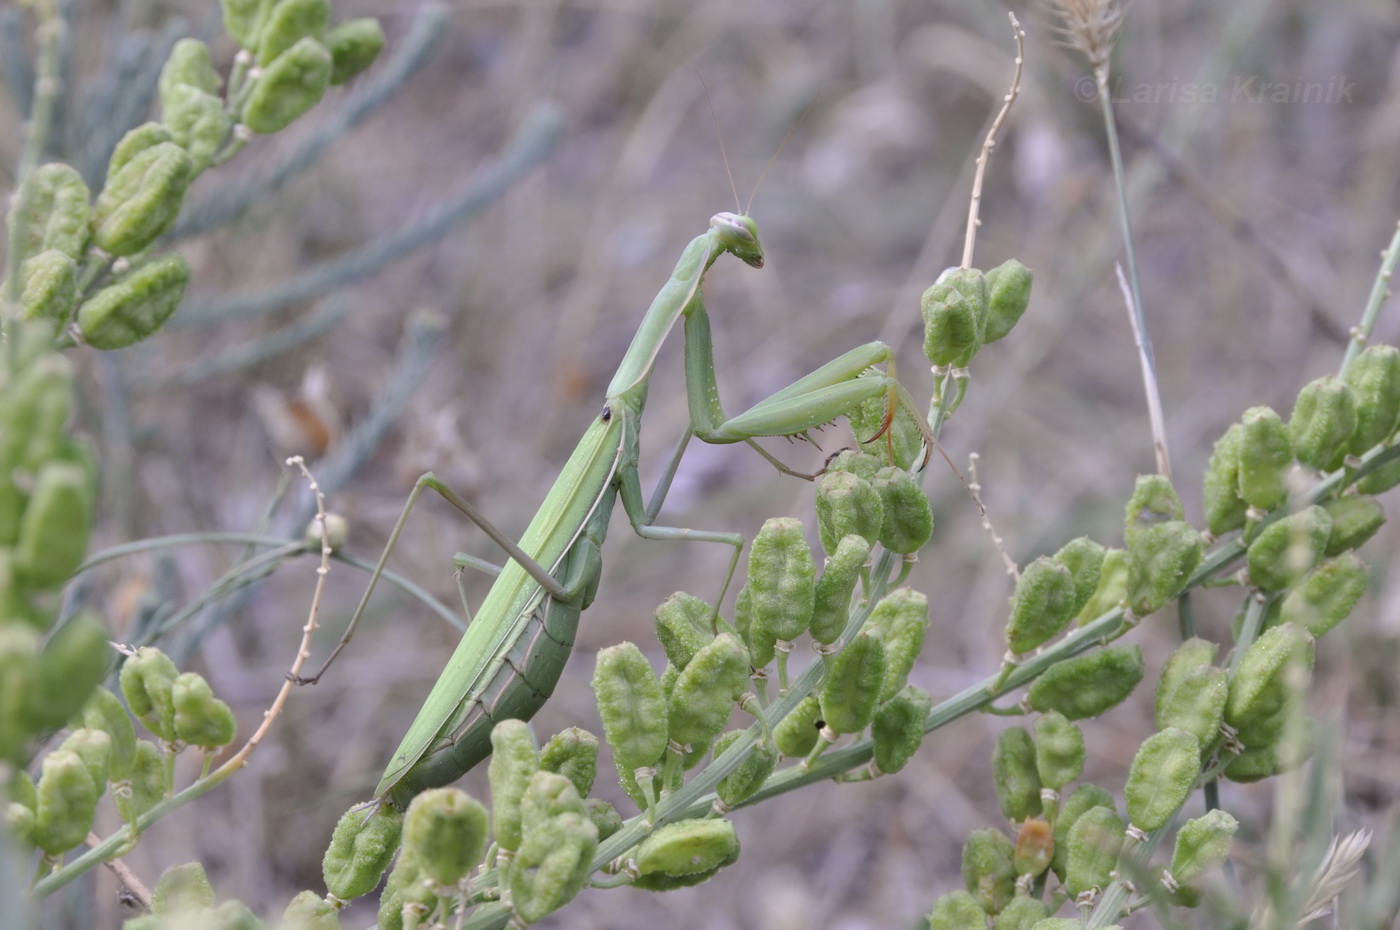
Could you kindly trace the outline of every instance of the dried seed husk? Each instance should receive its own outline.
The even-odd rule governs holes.
[[[1053,852],[1053,837],[1051,825],[1043,818],[1031,818],[1024,821],[1018,830],[1014,846],[1014,864],[1017,875],[1036,877],[1044,873],[1050,864]]]

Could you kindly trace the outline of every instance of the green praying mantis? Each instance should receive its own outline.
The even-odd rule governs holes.
[[[656,525],[656,519],[687,443],[694,437],[710,443],[748,443],[784,471],[789,471],[753,441],[756,437],[801,436],[875,398],[884,397],[883,435],[901,407],[922,427],[926,455],[935,445],[934,437],[906,391],[895,378],[892,349],[876,341],[847,352],[732,419],[725,416],[718,398],[709,320],[703,301],[703,278],[716,260],[728,252],[756,269],[765,262],[755,222],[744,214],[721,212],[710,220],[709,230],[686,245],[671,276],[652,303],[607,390],[603,404],[518,544],[499,531],[472,505],[430,472],[418,478],[344,637],[311,682],[318,678],[351,636],[418,495],[430,487],[481,528],[510,556],[379,781],[375,797],[401,808],[418,792],[454,781],[491,753],[490,730],[500,719],[531,719],[553,692],[571,650],[580,615],[594,600],[602,568],[601,549],[615,502],[620,497],[629,521],[640,537],[722,543],[734,547],[724,588],[733,574],[745,540],[740,534]],[[686,381],[690,422],[649,502],[644,503],[638,470],[641,417],[658,351],[678,320],[684,318]],[[459,567],[475,561],[460,554],[454,560]]]

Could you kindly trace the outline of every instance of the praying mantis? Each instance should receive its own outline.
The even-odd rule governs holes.
[[[415,502],[424,489],[433,489],[489,535],[510,556],[380,779],[375,797],[402,809],[416,793],[454,781],[491,753],[490,730],[499,719],[531,719],[553,692],[572,648],[580,615],[594,600],[602,568],[601,547],[618,497],[636,533],[646,539],[684,539],[725,544],[734,547],[724,588],[732,577],[745,540],[740,534],[656,525],[655,521],[687,443],[695,437],[709,443],[748,443],[781,469],[788,470],[753,441],[756,437],[801,436],[873,399],[884,397],[883,435],[900,407],[921,425],[926,452],[936,445],[931,430],[894,374],[893,350],[877,341],[849,351],[733,418],[726,418],[717,391],[709,318],[703,302],[703,277],[726,252],[757,269],[765,263],[756,223],[744,214],[720,212],[711,219],[708,231],[691,241],[645,315],[608,388],[602,405],[518,544],[502,533],[471,504],[430,472],[418,478],[342,641],[310,682],[316,680],[350,638]],[[644,503],[638,470],[641,417],[657,355],[666,337],[683,316],[686,382],[690,422],[649,502]],[[459,567],[474,561],[458,554]]]

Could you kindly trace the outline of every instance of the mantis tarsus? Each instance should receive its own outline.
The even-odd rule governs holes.
[[[863,402],[885,396],[885,430],[901,405],[924,430],[926,449],[935,445],[926,423],[894,376],[891,348],[875,341],[842,355],[734,418],[726,418],[718,399],[708,317],[702,300],[702,279],[712,264],[726,251],[758,269],[764,261],[755,223],[747,216],[724,212],[711,218],[709,230],[685,247],[672,275],[652,303],[607,390],[603,404],[518,544],[500,532],[471,504],[428,472],[417,481],[338,650],[348,641],[419,493],[431,487],[480,527],[510,556],[381,778],[375,796],[402,806],[417,792],[454,781],[490,753],[489,730],[499,719],[532,717],[554,690],[572,647],[579,615],[594,599],[601,572],[601,548],[617,497],[638,535],[651,539],[686,539],[727,544],[734,548],[725,587],[733,573],[744,541],[740,534],[654,525],[684,447],[693,436],[710,443],[748,442],[773,461],[753,440],[757,437],[801,435],[850,411]],[[638,471],[640,421],[657,352],[679,318],[684,317],[685,364],[690,423],[650,502],[644,504]],[[871,368],[885,362],[889,372]],[[459,554],[458,565],[473,561]]]

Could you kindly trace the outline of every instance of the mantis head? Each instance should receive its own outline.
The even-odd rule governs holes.
[[[710,227],[712,231],[719,239],[722,248],[736,256],[752,267],[761,268],[764,263],[763,250],[758,238],[756,223],[747,216],[722,211],[711,218]]]

